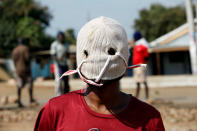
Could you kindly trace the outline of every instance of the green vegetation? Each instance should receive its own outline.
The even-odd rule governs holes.
[[[75,34],[73,29],[67,29],[65,32],[65,38],[67,43],[72,44],[76,44],[76,39]]]
[[[139,18],[135,20],[134,25],[134,29],[137,30],[141,31],[144,37],[149,41],[151,41],[163,35],[172,30],[185,23],[186,21],[186,15],[184,7],[179,6],[173,7],[165,7],[159,4],[155,4],[151,5],[150,9],[143,9],[140,11]]]
[[[44,49],[48,49],[51,43],[51,42],[54,38],[44,32],[45,28],[49,25],[49,21],[52,17],[48,11],[47,7],[42,6],[38,3],[33,0],[0,0],[0,47],[1,51],[0,56],[6,56],[8,52],[10,54],[11,50],[17,45],[18,41],[19,38],[24,40],[26,44],[30,47],[31,51]]]

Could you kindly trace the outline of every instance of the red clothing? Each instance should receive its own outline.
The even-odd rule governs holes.
[[[91,110],[84,100],[83,94],[83,90],[79,91],[76,91],[51,99],[41,110],[38,116],[35,126],[34,131],[96,131],[95,128],[100,130],[96,130],[98,131],[154,131],[165,131],[160,114],[156,109],[149,105],[139,100],[134,97],[132,97],[130,102],[128,106],[124,111],[117,115],[110,115],[97,113]]]
[[[141,44],[140,45],[136,45],[134,48],[133,53],[133,65],[140,64],[144,64],[147,62],[145,60],[149,55],[147,47]]]

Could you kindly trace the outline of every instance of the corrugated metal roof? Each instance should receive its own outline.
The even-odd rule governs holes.
[[[189,29],[189,25],[190,24],[186,23],[168,33],[160,37],[149,43],[150,44],[149,47],[152,48],[168,48],[185,47],[189,47],[189,34],[188,36]],[[197,19],[194,19],[195,23],[197,23]]]
[[[185,24],[179,27],[174,30],[173,30],[170,32],[164,35],[149,43],[150,45],[150,47],[155,47],[160,46],[160,44],[166,40],[171,38],[177,34],[187,29],[188,28],[188,24]]]
[[[189,50],[189,25],[190,24],[186,23],[166,34],[160,37],[149,43],[149,49],[150,53],[153,52],[165,52],[178,51]],[[197,23],[197,19],[195,19],[195,23]],[[197,39],[197,32],[196,34],[195,33]]]
[[[182,36],[177,38],[176,39],[169,42],[165,44],[161,44],[159,43],[154,46],[151,47],[154,48],[171,48],[182,47],[189,46],[189,36],[190,35],[186,34]]]

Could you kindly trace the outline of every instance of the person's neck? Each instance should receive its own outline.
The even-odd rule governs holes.
[[[110,114],[113,112],[118,112],[122,111],[123,108],[128,105],[128,104],[130,97],[127,97],[129,96],[125,94],[120,91],[118,85],[119,87],[119,81],[115,81],[111,83],[103,86],[104,87],[94,87],[88,86],[87,90],[88,94],[84,97],[86,101],[86,102],[90,108],[96,112],[104,114]]]
[[[57,40],[60,44],[64,44],[62,41],[58,40]]]

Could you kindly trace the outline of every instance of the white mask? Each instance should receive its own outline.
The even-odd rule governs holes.
[[[98,86],[102,86],[103,85],[98,82],[101,80],[112,80],[120,77],[123,76],[127,68],[133,68],[141,66],[146,66],[143,64],[130,67],[127,66],[129,56],[128,43],[127,36],[123,27],[116,21],[110,18],[103,17],[99,17],[92,20],[82,27],[82,28],[78,34],[77,41],[77,64],[78,66],[76,70],[72,70],[65,73],[62,76],[73,74],[78,72],[79,75],[81,79],[87,83]]]

